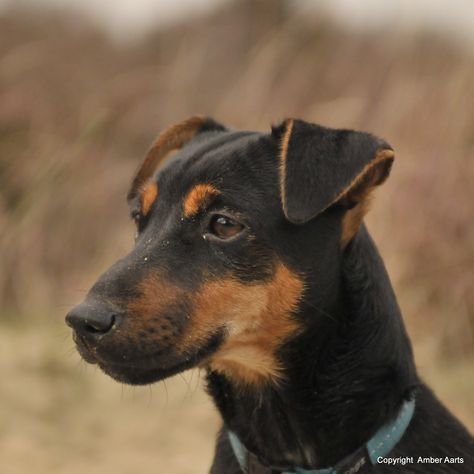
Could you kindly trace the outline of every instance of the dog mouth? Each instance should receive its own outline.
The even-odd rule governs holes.
[[[98,362],[97,358],[94,355],[94,350],[90,348],[86,341],[74,331],[73,332],[72,337],[75,344],[76,348],[82,359],[86,362],[90,364],[97,364]]]
[[[134,385],[144,385],[154,383],[194,367],[201,363],[217,350],[223,340],[223,332],[221,331],[212,336],[200,347],[186,354],[178,354],[174,353],[172,348],[149,355],[143,357],[131,358],[118,361],[106,359],[98,355],[98,351],[94,348],[89,347],[86,341],[79,336],[74,335],[74,339],[78,352],[85,361],[91,364],[97,364],[103,372],[119,382]]]

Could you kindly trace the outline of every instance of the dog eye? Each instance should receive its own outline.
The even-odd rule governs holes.
[[[222,215],[214,215],[210,223],[210,232],[221,239],[228,239],[239,234],[243,230],[244,226],[236,221],[226,216]]]

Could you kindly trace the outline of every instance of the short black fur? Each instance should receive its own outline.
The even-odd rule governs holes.
[[[358,472],[471,473],[474,465],[474,443],[469,433],[443,406],[417,376],[410,343],[402,322],[398,306],[382,261],[366,229],[362,228],[344,253],[341,269],[341,287],[342,304],[326,309],[327,317],[323,324],[315,322],[313,307],[305,308],[307,325],[304,333],[281,349],[281,356],[288,367],[288,380],[280,387],[268,387],[262,392],[243,391],[215,373],[208,374],[208,388],[224,418],[224,427],[218,437],[216,455],[211,473],[240,473],[240,469],[235,460],[229,468],[232,452],[226,433],[228,429],[236,432],[249,450],[259,455],[264,463],[272,465],[288,465],[288,453],[292,453],[294,464],[308,469],[332,466],[364,444],[384,423],[396,417],[402,400],[416,399],[416,409],[414,417],[404,437],[391,453],[390,457],[413,457],[415,463],[393,467],[383,464],[365,467]],[[458,458],[458,462],[434,465],[417,463],[418,457]]]
[[[404,465],[366,465],[358,472],[474,473],[474,439],[418,377],[408,336],[385,267],[364,224],[352,219],[347,227],[347,218],[388,175],[394,156],[389,144],[367,133],[331,129],[291,119],[274,128],[271,134],[232,131],[208,118],[190,141],[177,154],[166,161],[152,178],[158,195],[139,225],[135,248],[100,277],[83,302],[71,311],[66,320],[74,330],[76,343],[84,358],[121,382],[136,384],[152,383],[198,364],[206,368],[208,390],[224,420],[211,470],[212,474],[237,474],[242,472],[226,435],[231,429],[261,463],[270,465],[315,469],[333,466],[366,443],[381,426],[395,418],[404,400],[415,399],[415,413],[406,432],[389,457],[413,457],[415,462]],[[303,282],[297,305],[276,317],[289,318],[299,329],[284,337],[273,354],[282,367],[281,378],[241,379],[213,366],[212,359],[232,336],[231,325],[226,326],[225,314],[215,319],[205,319],[213,306],[213,292],[199,314],[202,296],[221,281],[247,296],[246,289],[271,283],[277,268],[285,268],[293,279]],[[237,220],[243,230],[235,239],[221,240],[211,233],[209,224],[216,212]],[[218,190],[212,201],[186,216],[185,203],[191,191],[201,184]],[[416,462],[418,458],[449,458],[456,461],[433,464]],[[131,202],[133,213],[140,212],[141,201],[138,193]],[[196,315],[205,320],[201,327],[191,326]],[[194,341],[193,332],[203,331]]]

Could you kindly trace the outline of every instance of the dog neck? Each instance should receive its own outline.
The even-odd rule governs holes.
[[[282,347],[280,357],[286,364],[286,379],[282,384],[256,387],[242,387],[219,373],[208,372],[208,389],[222,415],[226,427],[236,433],[242,443],[261,459],[273,465],[290,465],[309,468],[319,468],[333,465],[365,443],[381,426],[396,415],[402,402],[418,383],[411,348],[388,276],[374,244],[365,228],[361,227],[360,231],[346,249],[342,260],[340,294],[337,302],[324,310],[328,317],[316,314],[311,306],[303,307],[298,316],[305,324],[305,332]]]

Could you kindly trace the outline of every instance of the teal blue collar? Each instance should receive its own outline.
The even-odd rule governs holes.
[[[243,472],[250,474],[257,472],[270,474],[276,472],[281,472],[281,474],[341,474],[347,472],[354,474],[358,472],[364,465],[370,463],[374,466],[393,449],[400,440],[408,427],[413,416],[415,405],[415,400],[404,401],[396,418],[392,421],[382,426],[368,442],[356,451],[345,458],[335,466],[326,468],[309,470],[296,467],[291,469],[265,465],[241,443],[238,437],[232,431],[228,431],[229,440],[234,452],[235,456],[239,463]]]

